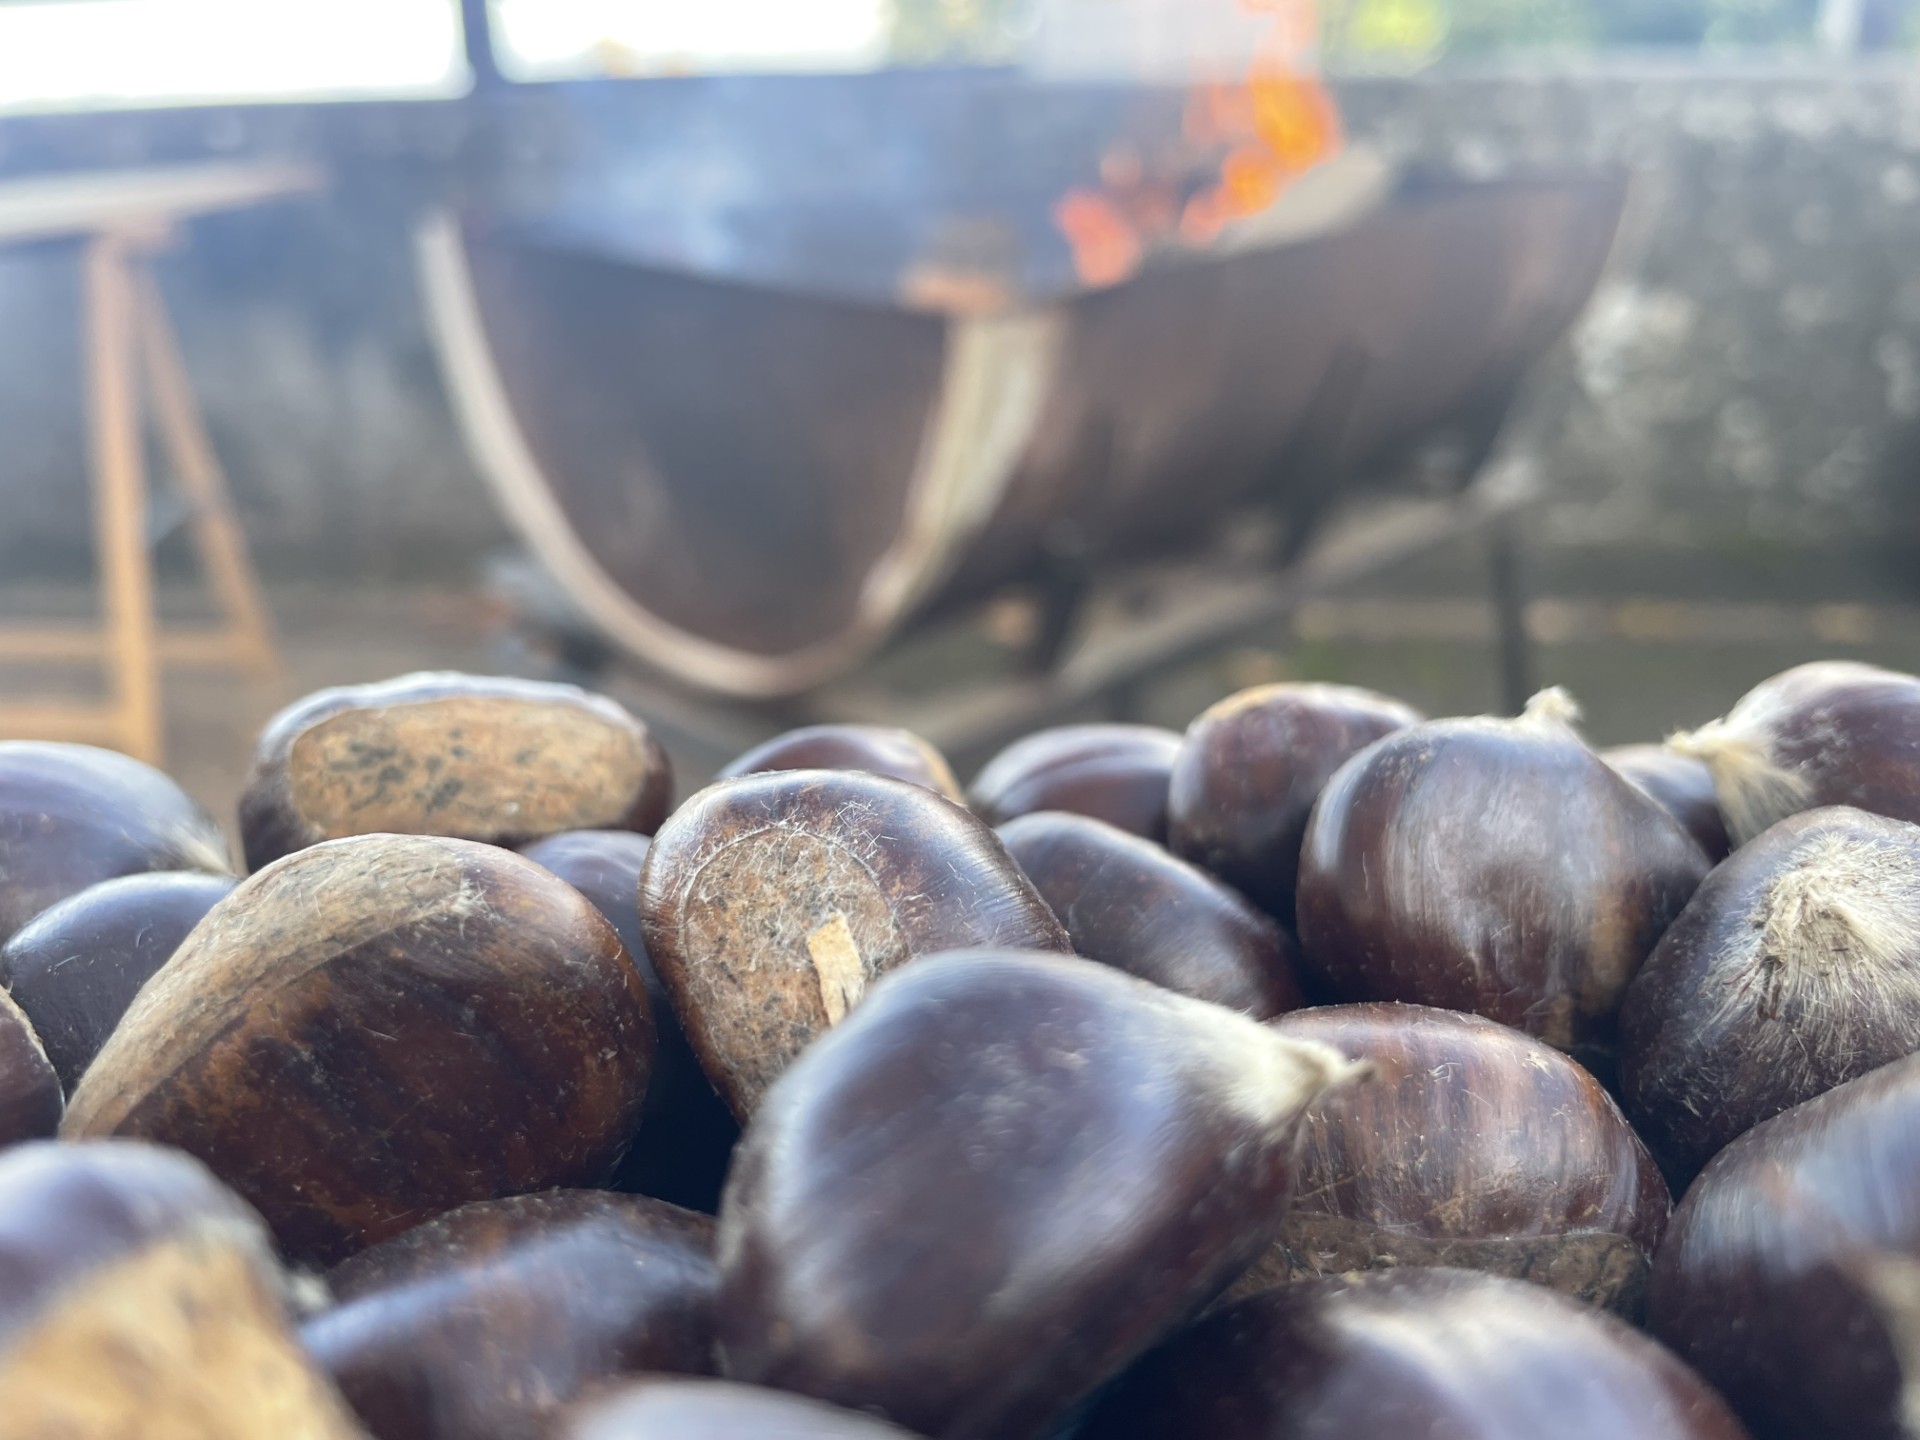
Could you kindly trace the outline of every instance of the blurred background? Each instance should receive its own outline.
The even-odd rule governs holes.
[[[599,684],[661,724],[690,782],[754,739],[805,718],[875,714],[938,726],[964,769],[1017,727],[1101,713],[1177,726],[1229,690],[1280,677],[1362,682],[1440,714],[1505,708],[1528,682],[1570,686],[1598,743],[1648,740],[1715,715],[1763,675],[1820,654],[1920,665],[1920,4],[1902,0],[774,0],[770,0],[0,0],[0,623],[27,635],[0,663],[0,729],[58,730],[67,705],[125,702],[136,572],[99,584],[115,512],[137,527],[162,625],[209,619],[207,497],[175,419],[198,415],[273,623],[273,656],[229,668],[156,653],[164,762],[224,815],[260,721],[307,690],[422,668],[512,669]],[[152,276],[181,364],[133,366],[139,454],[114,463],[102,244]],[[817,660],[763,684],[764,659],[811,645]],[[102,613],[108,638],[67,647],[46,638]],[[164,403],[169,372],[193,403]]]

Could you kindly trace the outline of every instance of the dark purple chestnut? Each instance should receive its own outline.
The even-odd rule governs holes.
[[[863,724],[835,723],[810,726],[787,731],[740,755],[718,773],[718,780],[751,774],[791,770],[861,770],[919,785],[960,804],[965,797],[944,755],[926,740],[906,729]]]
[[[1488,1275],[1449,1269],[1405,1269],[1379,1274],[1305,1281],[1240,1302],[1197,1325],[1152,1354],[1105,1397],[1081,1432],[1082,1440],[1425,1440],[1743,1440],[1747,1433],[1721,1399],[1668,1352],[1615,1318],[1540,1287]]]
[[[715,1211],[739,1126],[706,1077],[684,1033],[642,940],[638,911],[638,882],[651,841],[631,831],[576,831],[550,837],[523,847],[521,852],[579,890],[614,925],[646,984],[658,1042],[640,1130],[612,1183],[614,1189],[634,1191],[707,1213]]]
[[[644,985],[612,927],[579,893],[534,863],[501,848],[447,838],[382,835],[332,842],[301,851],[259,872],[218,904],[139,994],[73,1094],[62,1133],[73,1138],[119,1135],[171,1143],[197,1156],[264,1213],[288,1254],[301,1261],[332,1261],[468,1201],[606,1180],[638,1126],[654,1041]]]
[[[1391,1003],[1302,1009],[1271,1026],[1288,1038],[1320,1043],[1372,1065],[1373,1082],[1328,1096],[1308,1114],[1295,1171],[1295,1197],[1275,1246],[1237,1288],[1244,1294],[1301,1279],[1403,1265],[1457,1267],[1534,1281],[1591,1303],[1637,1315],[1644,1301],[1647,1272],[1670,1211],[1669,1193],[1653,1160],[1607,1092],[1582,1067],[1542,1042],[1478,1016]]]
[[[844,1023],[809,1049],[767,1094],[739,1149],[720,1217],[722,1373],[873,1413],[942,1440],[1028,1440],[1226,1288],[1269,1244],[1282,1213],[1300,1118],[1309,1105],[1359,1072],[1333,1050],[1287,1039],[1245,1017],[1075,957],[971,951],[920,961],[887,978]]]
[[[975,776],[968,798],[975,811],[994,826],[1025,814],[1050,810],[1088,815],[1159,843],[1166,841],[1169,778],[1181,745],[1179,734],[1155,727],[1125,724],[1084,724],[1037,731],[1002,750]]]
[[[1151,842],[1090,817],[1059,812],[1037,812],[1006,823],[996,833],[1067,930],[1076,953],[1186,995],[1267,1019],[1303,1005],[1293,943],[1277,924],[1228,887]]]
[[[304,1325],[303,1341],[377,1440],[541,1440],[558,1410],[600,1382],[635,1371],[710,1374],[716,1285],[711,1218],[643,1197],[565,1190],[467,1205],[358,1254],[327,1277],[339,1304]]]
[[[1910,822],[1920,822],[1920,678],[1854,662],[1825,661],[1799,666],[1768,679],[1744,696],[1724,719],[1668,742],[1678,753],[1705,761],[1713,773],[1719,803],[1734,845],[1743,845],[1785,817],[1817,806],[1846,805]]]
[[[1306,967],[1341,1000],[1399,1000],[1479,1013],[1566,1048],[1607,1045],[1624,990],[1647,954],[1708,871],[1704,853],[1673,817],[1599,759],[1572,729],[1573,706],[1562,691],[1538,695],[1519,720],[1459,719],[1423,723],[1388,736],[1352,758],[1334,776],[1315,807],[1302,852],[1298,894],[1299,935]]]
[[[1621,1016],[1623,1093],[1636,1124],[1677,1174],[1690,1178],[1719,1150],[1753,1125],[1920,1048],[1920,827],[1841,806],[1794,815],[1745,845],[1709,875],[1630,985]]]
[[[212,906],[231,892],[237,883],[232,877],[181,871],[122,877],[93,886],[45,910],[0,948],[0,983],[31,1019],[63,1086],[70,1092],[148,978],[161,967]]]
[[[794,1395],[721,1381],[641,1378],[567,1410],[553,1432],[555,1440],[910,1440],[909,1433],[875,1419]]]
[[[83,745],[10,741],[0,743],[0,945],[44,909],[98,882],[120,876],[163,870],[196,870],[224,875],[231,872],[226,840],[213,820],[167,776],[147,765],[113,752]]]
[[[1600,751],[1601,758],[1667,810],[1685,827],[1714,864],[1729,855],[1732,846],[1717,798],[1712,770],[1702,760],[1680,754],[1664,746],[1641,744]]]
[[[785,771],[721,781],[688,800],[659,831],[641,876],[640,911],[644,941],[705,1072],[738,1117],[750,1116],[766,1089],[812,1039],[843,1019],[877,978],[920,954],[971,946],[1068,951],[1071,944],[1055,917],[988,827],[965,809],[919,786],[859,771]]]
[[[128,1142],[23,1145],[0,1157],[0,1388],[0,1432],[9,1437],[141,1437],[145,1440],[366,1440],[344,1403],[302,1350],[292,1330],[290,1287],[259,1217],[197,1163],[180,1153]]]
[[[0,991],[0,1147],[23,1141],[53,1137],[60,1125],[63,1109],[63,1086],[28,1015],[9,997]]]
[[[1920,1055],[1874,1071],[1755,1126],[1720,1152],[1686,1192],[1658,1254],[1649,1289],[1648,1327],[1720,1389],[1762,1440],[1910,1440],[1920,1388]]]
[[[439,835],[510,846],[562,831],[609,828],[651,832],[668,811],[673,787],[667,755],[645,725],[613,700],[567,685],[447,673],[420,673],[379,683],[320,691],[279,712],[261,735],[239,803],[245,857],[253,869],[321,841],[375,833]]]
[[[1347,759],[1376,740],[1423,720],[1418,711],[1369,690],[1339,685],[1286,683],[1250,688],[1214,705],[1191,723],[1172,771],[1169,795],[1168,841],[1176,853],[1227,881],[1285,923],[1292,923],[1300,852],[1312,805],[1331,776]]]

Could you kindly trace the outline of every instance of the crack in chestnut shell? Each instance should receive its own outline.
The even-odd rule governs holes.
[[[639,1379],[567,1411],[553,1430],[554,1440],[911,1440],[909,1433],[875,1419],[791,1394],[715,1380]]]
[[[1543,713],[1512,721],[1477,719],[1429,722],[1388,736],[1349,760],[1334,776],[1315,807],[1302,853],[1298,897],[1299,938],[1308,970],[1340,1000],[1397,1000],[1483,1014],[1567,1049],[1608,1043],[1627,983],[1710,868],[1702,852],[1673,817],[1601,761],[1566,724]]]
[[[1629,989],[1622,1013],[1624,1096],[1636,1123],[1677,1174],[1689,1179],[1720,1149],[1759,1122],[1920,1048],[1920,827],[1842,806],[1792,816],[1747,844],[1712,872],[1662,939]]]
[[[1040,812],[1007,822],[997,834],[1063,924],[1076,953],[1177,992],[1265,1020],[1303,1005],[1294,944],[1278,925],[1232,889],[1151,842],[1090,817],[1057,812]]]
[[[350,1440],[361,1435],[342,1402],[300,1349],[287,1318],[288,1287],[260,1218],[195,1161],[176,1152],[133,1142],[21,1145],[0,1162],[0,1358],[0,1436],[140,1436],[147,1440]]]
[[[1372,1065],[1372,1082],[1330,1096],[1310,1111],[1300,1137],[1293,1202],[1275,1246],[1235,1289],[1236,1298],[1295,1280],[1403,1265],[1469,1268],[1531,1281],[1632,1317],[1639,1314],[1652,1258],[1672,1206],[1655,1162],[1604,1088],[1575,1062],[1536,1039],[1476,1016],[1393,1003],[1306,1009],[1271,1023],[1277,1034],[1323,1044]]]
[[[864,724],[834,723],[798,728],[778,735],[740,755],[719,772],[715,779],[728,779],[750,774],[792,770],[860,770],[918,785],[957,803],[964,803],[964,795],[945,757],[928,741],[905,729]]]
[[[1086,815],[1158,843],[1167,841],[1168,782],[1182,742],[1178,733],[1150,726],[1126,724],[1089,724],[1042,729],[1009,745],[983,767],[969,788],[969,804],[995,827],[1030,812],[1059,811]]]
[[[187,872],[157,872],[101,882],[44,911],[0,948],[0,983],[30,1017],[62,1085],[70,1092],[119,1021],[137,993],[213,906],[238,884],[232,877]]]
[[[1034,1438],[1149,1345],[1216,1297],[1268,1245],[1284,1206],[1299,1117],[1321,1094],[1358,1074],[1336,1051],[1285,1039],[1244,1017],[1075,957],[967,951],[923,960],[886,979],[845,1023],[810,1049],[770,1092],[739,1148],[720,1219],[722,1372],[874,1413],[943,1440]]]
[[[411,674],[375,684],[324,690],[291,705],[271,720],[259,739],[239,804],[243,848],[252,869],[322,841],[376,833],[442,835],[512,847],[562,831],[612,828],[651,832],[666,815],[673,789],[668,758],[646,726],[616,702],[571,685],[449,673]]]
[[[1613,748],[1599,752],[1602,759],[1676,818],[1701,847],[1710,861],[1717,864],[1731,852],[1732,844],[1719,805],[1712,770],[1702,761],[1658,745],[1640,744]]]
[[[635,1371],[710,1374],[717,1273],[712,1254],[713,1220],[652,1199],[593,1191],[556,1191],[464,1206],[347,1260],[327,1277],[339,1305],[304,1325],[303,1340],[379,1440],[539,1440],[555,1412],[598,1383]]]
[[[639,1121],[654,1042],[643,983],[611,926],[580,894],[532,862],[495,847],[444,838],[385,835],[342,840],[303,850],[255,875],[214,908],[140,994],[75,1091],[62,1132],[70,1137],[133,1136],[174,1144],[199,1157],[260,1210],[292,1257],[331,1261],[469,1200],[606,1180]]]
[[[710,1214],[717,1209],[728,1161],[739,1134],[739,1125],[706,1077],[643,942],[638,911],[638,883],[651,842],[647,837],[626,831],[576,831],[550,837],[525,846],[521,852],[579,890],[615,927],[645,982],[657,1037],[656,1056],[639,1131],[611,1185],[613,1189],[635,1191]]]
[[[1745,1440],[1746,1432],[1722,1400],[1673,1356],[1617,1319],[1537,1285],[1455,1269],[1404,1269],[1355,1277],[1309,1280],[1248,1299],[1207,1319],[1154,1352],[1108,1394],[1082,1429],[1081,1440],[1346,1440],[1534,1440]]]
[[[1718,1153],[1687,1192],[1657,1256],[1649,1293],[1649,1328],[1721,1390],[1762,1440],[1909,1440],[1920,1417],[1920,1106],[1920,1055],[1881,1068],[1756,1126]]]
[[[708,1077],[739,1117],[751,1115],[765,1091],[805,1047],[832,1025],[828,985],[843,1004],[848,968],[863,987],[920,954],[975,945],[1068,952],[1071,944],[1055,917],[988,828],[966,810],[916,785],[857,771],[788,771],[747,776],[713,785],[688,801],[660,828],[642,874],[639,906],[645,943]]]
[[[103,880],[152,871],[191,870],[223,874],[232,872],[226,841],[217,824],[168,777],[152,767],[113,752],[82,745],[15,741],[0,743],[0,945],[46,908]]]
[[[1227,881],[1285,924],[1293,923],[1300,852],[1313,803],[1334,773],[1348,758],[1384,736],[1421,722],[1424,717],[1404,704],[1368,690],[1341,685],[1288,683],[1256,687],[1231,696],[1205,711],[1189,726],[1170,778],[1168,836],[1173,852]]]
[[[29,1017],[4,991],[0,991],[0,1147],[23,1141],[50,1138],[57,1132],[64,1108],[64,1089]]]

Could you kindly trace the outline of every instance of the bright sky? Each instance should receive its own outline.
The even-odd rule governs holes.
[[[861,68],[881,60],[887,29],[886,0],[494,0],[496,40],[505,67],[519,78],[543,78],[558,72],[578,74],[582,57],[592,54],[622,56],[641,69],[691,68]]]

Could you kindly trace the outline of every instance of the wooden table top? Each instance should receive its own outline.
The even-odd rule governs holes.
[[[235,209],[314,192],[324,184],[321,172],[310,166],[278,162],[131,169],[0,179],[0,245],[122,231],[163,230],[177,221],[212,212]]]

